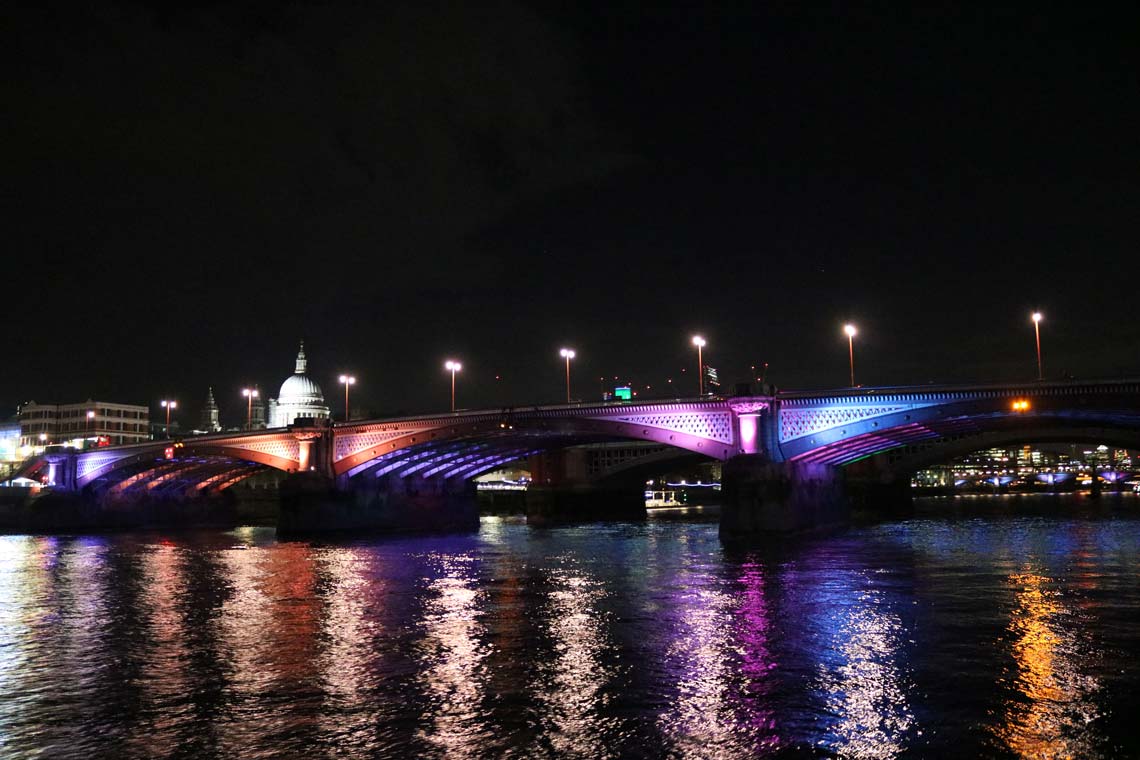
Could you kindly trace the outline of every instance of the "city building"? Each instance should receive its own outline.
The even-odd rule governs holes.
[[[20,428],[18,421],[14,420],[8,422],[0,423],[0,482],[9,476],[24,458],[19,454]]]
[[[275,428],[290,425],[298,418],[329,419],[330,412],[319,385],[307,375],[307,360],[302,340],[296,360],[294,373],[284,381],[276,398],[269,400],[269,426]]]
[[[716,368],[706,364],[703,368],[704,372],[704,389],[706,394],[711,395],[718,395],[720,392],[721,384],[719,378],[719,374]]]
[[[911,480],[914,485],[927,487],[960,486],[972,486],[982,483],[993,483],[994,478],[1000,479],[1000,483],[1057,483],[1073,478],[1089,478],[1095,471],[1101,478],[1112,479],[1122,473],[1133,473],[1132,463],[1137,460],[1128,449],[1113,450],[1104,445],[1089,448],[1044,444],[1040,445],[1026,445],[1016,449],[995,448],[977,451],[944,464],[934,466],[917,472]]]
[[[90,399],[84,402],[65,404],[40,404],[32,400],[18,409],[17,418],[20,428],[19,453],[23,458],[48,445],[67,445],[77,447],[96,445],[115,445],[142,442],[150,438],[149,410],[147,406],[95,400]]]

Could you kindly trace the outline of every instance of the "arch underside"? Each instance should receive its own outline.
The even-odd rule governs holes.
[[[493,431],[407,444],[343,471],[350,478],[361,478],[390,476],[407,477],[417,474],[425,478],[459,479],[469,480],[508,464],[543,452],[575,446],[605,443],[638,442],[638,439],[597,433],[587,434],[577,430],[560,431],[549,429]],[[655,453],[651,458],[656,461],[707,457],[682,447],[668,446],[668,453]],[[613,472],[603,473],[604,478],[619,471],[615,468]]]
[[[657,476],[671,467],[683,467],[709,461],[711,459],[705,455],[673,447],[662,447],[658,451],[624,461],[617,465],[608,467],[592,475],[592,480],[600,484],[620,482],[644,482],[648,477]]]
[[[1140,413],[1133,411],[1086,411],[1082,410],[1022,414],[1001,412],[956,416],[926,412],[925,419],[911,419],[889,427],[880,420],[878,427],[788,456],[791,461],[842,466],[884,454],[892,469],[914,470],[988,447],[1019,443],[1073,442],[1084,441],[1116,444],[1131,448],[1140,447]]]
[[[256,471],[268,467],[288,472],[297,469],[297,462],[278,456],[235,446],[215,445],[198,443],[184,444],[173,448],[177,455],[172,459],[166,459],[165,453],[170,446],[164,445],[149,448],[134,454],[107,463],[77,479],[78,486],[81,490],[100,483],[95,490],[105,488],[107,483],[115,483],[134,476],[139,471],[163,462],[186,462],[204,460],[232,462],[236,468],[241,463],[257,466]]]
[[[100,497],[129,498],[144,495],[155,498],[178,498],[213,495],[265,469],[267,465],[244,459],[218,454],[182,454],[168,460],[164,456],[134,457],[130,462],[92,479],[82,489],[89,495]]]

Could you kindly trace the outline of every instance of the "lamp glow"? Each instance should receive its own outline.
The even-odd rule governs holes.
[[[168,439],[169,437],[171,411],[177,407],[177,401],[173,400],[165,399],[160,401],[160,405],[165,411],[165,421],[164,434]]]
[[[260,395],[257,388],[242,388],[242,395],[247,398],[247,430],[252,430],[252,401]]]
[[[1043,370],[1040,335],[1040,329],[1039,325],[1043,318],[1043,314],[1038,311],[1032,313],[1031,318],[1034,324],[1038,375],[1038,381],[1043,381]]]
[[[576,357],[576,352],[572,349],[563,347],[565,348],[560,349],[560,356],[565,359],[566,389],[566,402],[567,404],[571,403],[570,368],[570,360]]]
[[[349,421],[350,417],[349,394],[349,387],[355,384],[356,380],[355,376],[342,374],[337,381],[345,386],[345,422]]]
[[[703,386],[703,348],[707,343],[705,339],[699,335],[694,335],[691,340],[692,344],[697,347],[698,353],[698,395],[703,397],[704,393]]]
[[[448,359],[444,365],[445,370],[450,371],[451,375],[451,410],[453,413],[456,409],[455,396],[456,398],[456,373],[462,369],[462,364],[457,361]]]
[[[843,330],[849,341],[849,356],[850,386],[856,388],[854,372],[853,345],[853,337],[858,333],[855,325],[849,323],[844,325]]]

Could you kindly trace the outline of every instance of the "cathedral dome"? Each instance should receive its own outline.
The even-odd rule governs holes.
[[[310,404],[323,405],[324,401],[323,393],[318,385],[305,374],[294,374],[285,380],[280,389],[277,400],[279,404],[292,404],[305,405]]]
[[[270,427],[284,427],[292,424],[298,418],[307,418],[326,419],[330,417],[330,409],[325,404],[324,396],[318,384],[307,375],[307,362],[302,341],[296,361],[294,373],[282,383],[277,399],[270,399]]]

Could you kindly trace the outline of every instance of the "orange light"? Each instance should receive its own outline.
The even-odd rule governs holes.
[[[1028,400],[1022,399],[1017,399],[1012,402],[1011,407],[1013,411],[1018,412],[1026,411],[1030,409],[1030,404]]]

